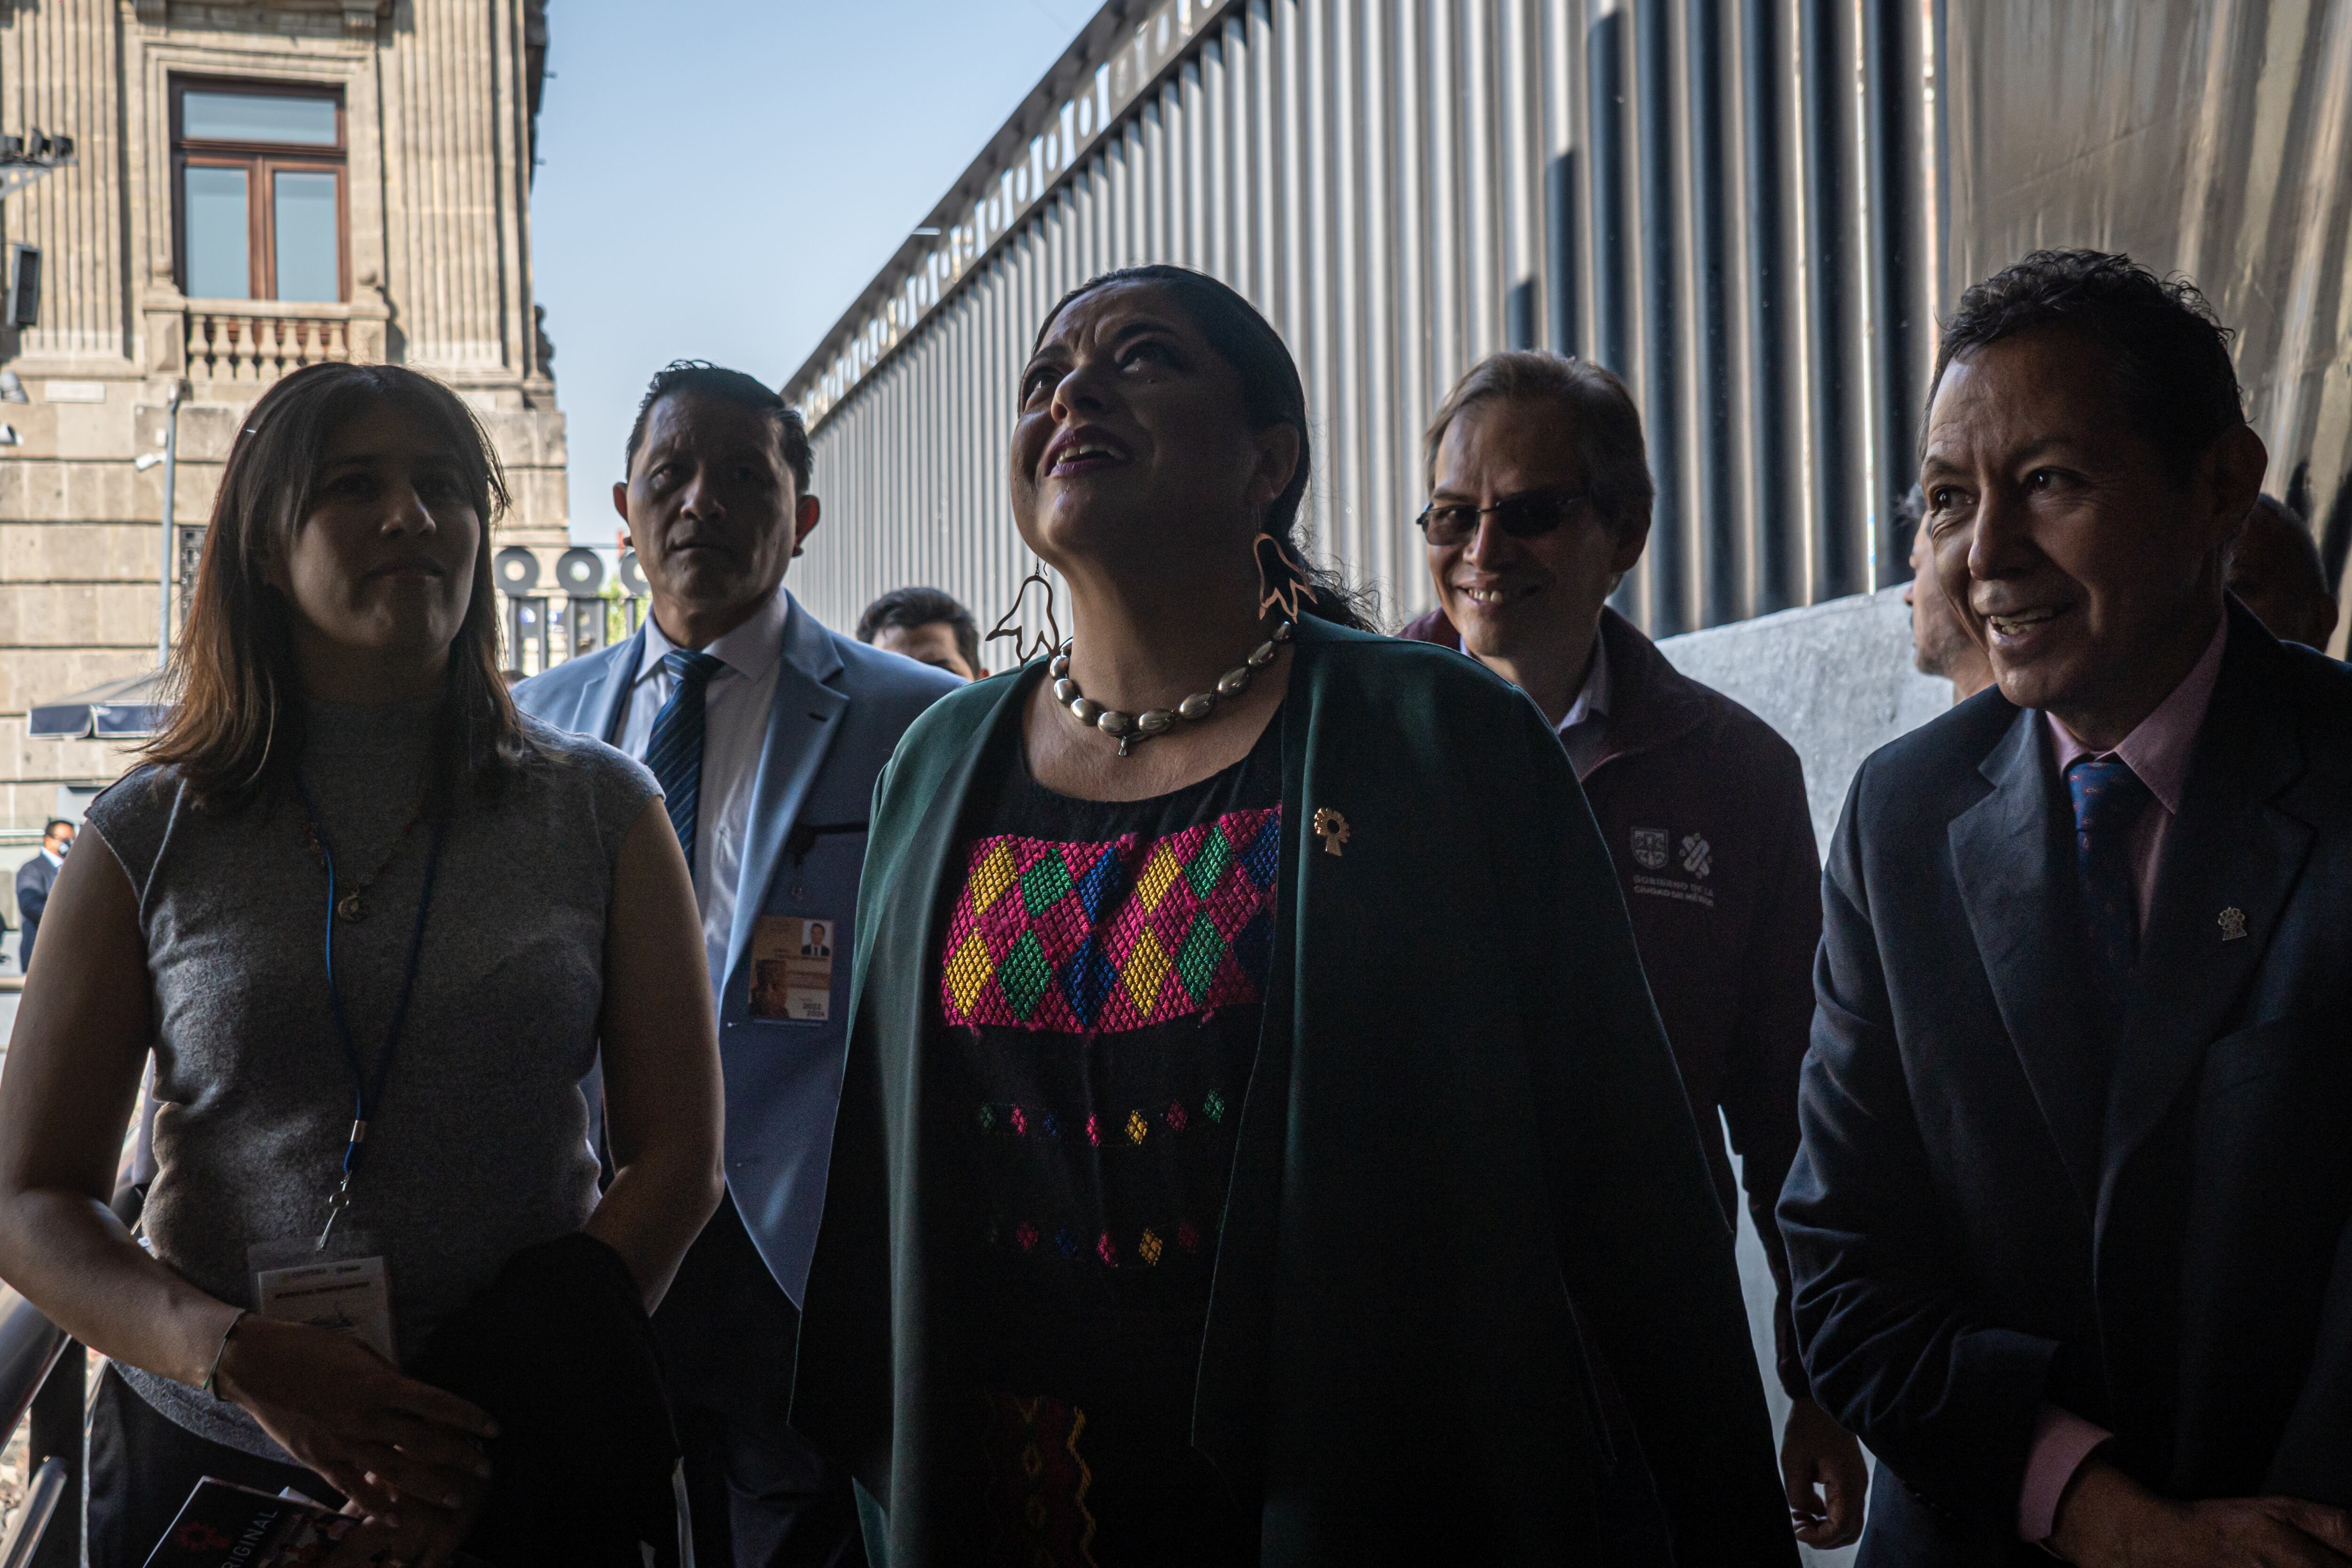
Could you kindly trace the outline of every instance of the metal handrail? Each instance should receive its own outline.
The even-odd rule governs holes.
[[[0,1283],[0,1440],[13,1434],[31,1413],[36,1454],[44,1442],[44,1427],[68,1416],[63,1424],[72,1437],[79,1437],[86,1417],[82,1384],[88,1363],[79,1346],[15,1289]],[[62,1499],[79,1490],[79,1448],[72,1463],[52,1452],[34,1471],[23,1507],[0,1545],[0,1568],[26,1568],[36,1561]],[[111,1207],[125,1224],[136,1224],[144,1194],[131,1183],[131,1152],[126,1150]],[[80,1521],[77,1511],[70,1549],[75,1561],[81,1555]],[[52,1377],[69,1378],[72,1387],[49,1395]],[[69,1392],[69,1409],[58,1408]]]
[[[23,1507],[4,1542],[0,1542],[0,1568],[26,1568],[39,1549],[54,1513],[67,1492],[69,1477],[64,1460],[52,1457],[42,1464],[32,1478]]]
[[[0,1433],[12,1434],[26,1416],[34,1399],[63,1352],[68,1336],[13,1288],[0,1286]]]

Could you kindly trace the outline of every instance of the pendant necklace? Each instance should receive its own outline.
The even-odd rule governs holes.
[[[1172,708],[1150,709],[1135,715],[1107,708],[1085,696],[1069,673],[1075,637],[1065,642],[1050,662],[1048,673],[1054,682],[1053,696],[1080,721],[1118,740],[1118,756],[1129,757],[1131,746],[1171,731],[1180,721],[1199,721],[1211,716],[1221,699],[1231,700],[1246,690],[1255,674],[1273,662],[1281,645],[1292,640],[1294,623],[1286,620],[1243,663],[1221,676],[1212,689],[1189,695]]]
[[[336,901],[335,915],[349,924],[365,920],[369,909],[364,896],[397,857],[407,840],[423,817],[423,801],[414,805],[390,851],[374,869],[356,883],[350,892]],[[315,822],[306,815],[303,831],[306,843],[324,872],[333,874],[327,852],[320,841]]]

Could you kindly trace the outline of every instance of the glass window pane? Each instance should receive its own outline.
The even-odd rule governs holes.
[[[340,299],[340,247],[336,174],[330,172],[279,172],[273,176],[276,298],[283,301],[331,302]]]
[[[183,96],[183,133],[184,138],[331,147],[336,145],[336,103],[326,98],[190,90]]]
[[[247,171],[242,168],[188,167],[184,172],[185,267],[187,294],[194,298],[237,299],[250,298],[250,222],[247,201]]]

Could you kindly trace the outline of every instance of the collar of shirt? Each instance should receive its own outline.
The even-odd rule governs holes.
[[[62,856],[44,847],[40,851],[41,855],[54,868],[61,869],[62,863]]]
[[[1611,691],[1606,641],[1596,632],[1593,653],[1585,679],[1575,699],[1557,727],[1562,736],[1572,727],[1591,720],[1605,721],[1610,712]],[[1466,652],[1457,631],[1451,644],[1456,652]]]
[[[771,706],[794,610],[789,592],[780,585],[772,600],[742,624],[712,642],[706,650],[726,665],[706,690],[707,727],[702,756],[698,821],[691,866],[714,994],[722,994],[751,810]],[[644,758],[660,709],[676,687],[662,661],[677,646],[650,617],[645,624],[645,644],[615,742],[631,756]]]
[[[1572,729],[1589,723],[1603,725],[1610,715],[1611,685],[1606,643],[1597,633],[1586,677],[1575,699],[1559,725],[1558,730],[1564,737]]]
[[[715,640],[703,650],[719,658],[731,673],[754,680],[774,665],[781,656],[791,602],[783,587],[780,583],[768,601],[741,624]],[[644,648],[632,685],[641,685],[663,673],[663,659],[678,646],[667,637],[654,616],[648,615],[645,623],[646,634]]]
[[[1606,640],[1596,631],[1592,655],[1578,695],[1555,729],[1580,781],[1598,765],[1605,740],[1612,697]],[[1451,644],[1457,651],[1467,653],[1457,630]]]
[[[2205,717],[2218,678],[2227,639],[2228,621],[2226,613],[2198,663],[2159,706],[2112,750],[2148,789],[2170,818],[2179,816],[2195,738]],[[2075,737],[2054,714],[2044,712],[2061,778],[2073,762],[2084,757],[2104,756]]]

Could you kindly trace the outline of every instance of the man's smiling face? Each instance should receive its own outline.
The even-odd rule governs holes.
[[[2102,345],[2070,329],[2042,326],[1971,351],[1948,364],[1931,406],[1921,475],[1937,577],[1966,629],[1987,649],[1997,683],[2012,705],[2053,711],[2089,740],[2108,718],[2130,727],[2170,688],[2140,691],[2155,676],[2177,683],[2179,646],[2210,636],[2220,599],[2220,552],[2252,501],[2242,477],[2251,441],[2258,484],[2260,444],[2248,431],[2233,432],[2191,460],[2157,450],[2115,389],[2115,359]]]
[[[1482,517],[1475,533],[1456,544],[1429,544],[1427,554],[1439,603],[1470,653],[1488,658],[1520,659],[1550,643],[1570,657],[1580,657],[1592,642],[1601,607],[1619,577],[1637,562],[1647,538],[1646,526],[1625,527],[1586,503],[1570,507],[1559,527],[1529,538],[1513,538],[1491,512]],[[1578,413],[1555,399],[1493,397],[1472,402],[1454,416],[1439,445],[1433,470],[1432,504],[1489,507],[1517,496],[1586,497],[1591,481],[1578,455]]]

